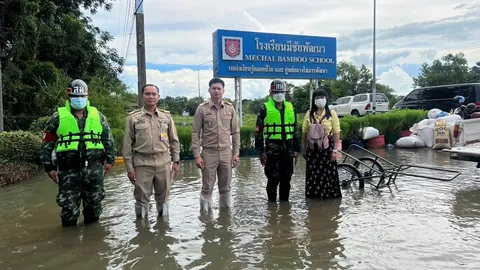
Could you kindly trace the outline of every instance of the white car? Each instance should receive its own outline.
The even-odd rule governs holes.
[[[335,111],[339,117],[342,116],[350,115],[351,111],[350,108],[353,98],[353,96],[346,96],[338,99],[329,106],[330,109]]]
[[[373,112],[372,107],[373,101],[372,103],[373,94],[369,93],[362,94],[358,94],[354,96],[350,96],[342,97],[338,99],[332,104],[331,108],[336,111],[337,115],[340,116],[352,115],[355,116],[362,116]],[[376,112],[389,112],[389,101],[387,97],[382,93],[376,93]]]

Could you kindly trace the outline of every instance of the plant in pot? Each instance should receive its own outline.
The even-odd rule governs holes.
[[[386,120],[388,116],[387,114],[376,114],[374,115],[370,115],[368,116],[368,120],[369,126],[373,127],[379,131],[379,136],[371,139],[367,140],[367,147],[369,148],[373,148],[380,147],[385,145],[385,137],[384,139],[386,128],[388,124]]]
[[[403,116],[402,126],[401,131],[401,137],[410,136],[411,132],[410,133],[410,128],[415,124],[423,120],[428,118],[427,115],[428,112],[424,110],[402,110]]]
[[[385,144],[395,144],[397,140],[401,137],[401,133],[403,125],[403,121],[404,117],[399,113],[393,113],[388,115],[385,120],[386,120],[385,140]]]
[[[348,122],[340,120],[340,127],[341,131],[340,136],[340,143],[343,150],[343,141],[347,139],[350,131],[350,126]]]
[[[361,129],[364,127],[366,120],[365,122],[365,117],[364,117],[345,116],[341,121],[345,122],[349,126],[348,131],[343,134],[342,144],[342,148],[344,149],[348,149],[349,148],[351,144],[356,144],[363,147],[364,146]]]

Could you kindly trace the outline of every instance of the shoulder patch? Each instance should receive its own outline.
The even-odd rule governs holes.
[[[140,112],[141,110],[142,109],[137,109],[131,112],[129,112],[129,115]]]
[[[167,114],[170,114],[170,111],[162,109],[158,109],[158,110]]]

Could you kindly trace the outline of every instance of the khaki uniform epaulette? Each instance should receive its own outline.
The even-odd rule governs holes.
[[[234,105],[230,102],[226,100],[224,100],[224,103],[229,105],[232,106]]]
[[[158,110],[167,114],[170,114],[170,111],[162,109],[158,109]]]
[[[207,101],[205,101],[198,106],[204,106],[209,104],[209,102]]]
[[[133,113],[137,113],[141,111],[141,109],[137,109],[133,111],[128,113],[130,115],[135,114]]]

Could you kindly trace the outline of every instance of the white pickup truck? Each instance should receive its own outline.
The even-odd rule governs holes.
[[[367,114],[372,113],[373,98],[373,94],[369,93],[363,93],[352,96],[348,96],[342,97],[333,102],[330,109],[335,111],[339,117],[350,115],[357,116],[363,116]],[[389,101],[386,95],[382,93],[376,93],[376,112],[389,112]]]
[[[456,123],[454,129],[454,141],[452,141],[452,147],[448,149],[443,149],[442,151],[450,153],[451,158],[457,160],[469,161],[473,162],[477,162],[477,168],[480,168],[480,118],[472,118],[474,119],[461,120]]]

